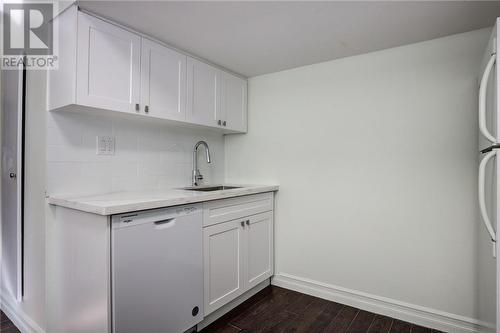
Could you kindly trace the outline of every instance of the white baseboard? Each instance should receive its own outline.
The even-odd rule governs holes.
[[[271,284],[281,287],[340,303],[405,321],[446,332],[460,333],[481,332],[486,329],[478,320],[441,311],[370,294],[324,283],[283,273],[275,274]]]
[[[1,294],[0,301],[0,308],[14,324],[22,333],[45,333],[45,331],[32,320],[14,301],[6,300],[8,299]]]
[[[328,284],[283,273],[274,275],[271,283],[274,285],[358,308],[438,330],[453,333],[465,333],[490,331],[491,327],[474,319],[408,303]],[[0,299],[0,308],[19,329],[23,333],[45,333],[45,331],[40,327],[13,302],[8,300],[2,295]],[[224,307],[210,315],[197,327],[201,328],[206,326],[266,286],[269,282],[268,280],[249,292],[245,297],[241,297],[228,306]]]

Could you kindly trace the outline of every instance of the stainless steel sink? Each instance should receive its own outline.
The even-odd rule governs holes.
[[[234,186],[227,186],[220,185],[216,186],[207,186],[193,187],[189,187],[183,188],[184,190],[197,191],[201,191],[205,192],[212,191],[226,190],[233,189],[241,188],[242,187]]]

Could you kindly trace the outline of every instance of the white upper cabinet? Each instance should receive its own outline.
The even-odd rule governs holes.
[[[135,108],[140,99],[140,61],[141,37],[125,30],[86,14],[78,12],[77,71],[77,103],[92,107],[109,109],[124,112],[135,112]]]
[[[62,110],[106,113],[110,111],[135,114],[160,119],[217,128],[226,133],[247,132],[247,84],[245,80],[225,72],[215,67],[185,55],[121,27],[82,12],[74,5],[57,17],[60,29],[59,40],[58,69],[48,70],[48,93],[47,106],[48,110]]]
[[[220,96],[221,84],[220,71],[214,67],[192,58],[188,58],[187,63],[188,68],[187,71],[187,120],[192,123],[210,126],[217,126],[218,121],[221,120],[220,113]]]
[[[186,56],[159,44],[143,38],[142,43],[141,74],[141,106],[144,112],[156,117],[167,119],[184,121],[186,118]]]
[[[245,80],[225,72],[221,72],[222,89],[221,90],[221,113],[223,120],[227,129],[239,132],[247,132],[247,81]]]
[[[192,58],[188,58],[187,83],[188,87],[187,98],[187,120],[193,123],[221,128],[231,132],[247,132],[247,81],[220,70],[214,67]]]

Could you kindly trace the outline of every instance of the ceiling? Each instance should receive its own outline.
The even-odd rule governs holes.
[[[113,20],[238,73],[249,77],[320,62],[417,42],[482,28],[493,25],[495,17],[500,16],[500,1],[361,1],[323,2],[301,1],[262,1],[216,2],[204,1],[198,2],[184,1],[180,2],[160,1],[78,1],[82,8]]]

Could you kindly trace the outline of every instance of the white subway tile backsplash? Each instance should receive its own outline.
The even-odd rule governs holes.
[[[48,194],[69,194],[80,195],[102,193],[113,191],[143,190],[181,187],[190,185],[192,165],[192,148],[197,141],[204,140],[208,142],[212,155],[212,164],[206,165],[203,152],[199,151],[199,167],[205,178],[206,183],[222,182],[224,178],[224,140],[222,134],[202,129],[184,128],[166,124],[125,118],[96,116],[78,113],[68,113],[48,112],[47,162],[48,160],[47,190]],[[96,139],[98,135],[113,136],[116,142],[114,155],[96,155]]]
[[[52,162],[84,162],[85,158],[80,149],[78,149],[79,146],[52,145],[51,145],[47,145],[47,159],[49,163]]]
[[[137,176],[135,177],[113,177],[111,183],[112,184],[111,191],[134,191],[145,190],[152,189],[150,190],[158,189],[159,181],[157,177],[149,177],[151,176],[141,177]]]
[[[112,175],[114,177],[137,177],[138,175],[138,163],[137,161],[129,160],[124,160],[116,158],[113,158],[111,163]]]
[[[150,152],[142,157],[138,163],[138,175],[151,176],[163,176],[168,174],[166,167],[166,165],[160,162],[161,160],[159,153]]]
[[[81,129],[77,129],[69,131],[65,131],[58,127],[47,127],[47,145],[81,145],[83,137]]]
[[[77,178],[81,177],[82,163],[76,162],[59,162],[53,161],[47,169],[47,179],[52,180],[63,179],[67,181],[68,180],[73,178]]]

